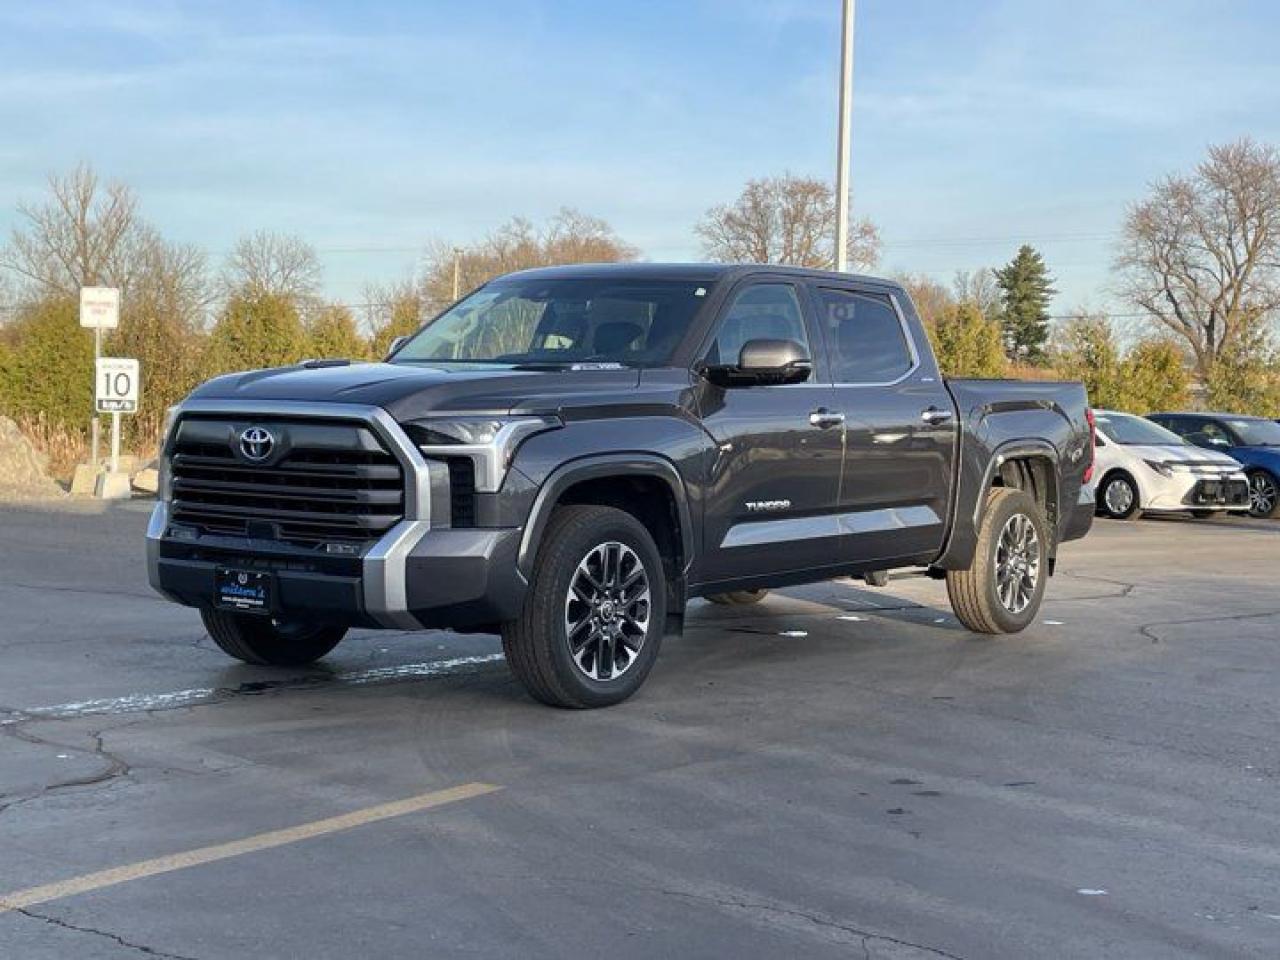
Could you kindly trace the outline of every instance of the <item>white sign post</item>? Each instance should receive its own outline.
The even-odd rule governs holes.
[[[95,408],[98,413],[110,413],[112,417],[111,468],[112,473],[119,471],[120,425],[120,413],[137,413],[139,398],[139,363],[137,359],[100,358],[95,361]]]
[[[107,329],[117,329],[119,321],[120,292],[117,288],[103,287],[82,287],[80,293],[80,326],[94,330],[95,342],[94,354],[96,362],[101,356],[102,330]],[[91,422],[91,467],[96,470],[99,464],[100,430],[98,416],[96,410]]]

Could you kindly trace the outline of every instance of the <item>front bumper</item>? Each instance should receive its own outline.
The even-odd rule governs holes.
[[[413,521],[400,524],[362,558],[308,557],[277,543],[205,536],[193,540],[166,538],[168,505],[162,502],[153,511],[147,542],[148,579],[152,587],[171,600],[195,608],[214,604],[214,579],[217,568],[259,570],[271,573],[274,615],[284,619],[317,619],[353,626],[408,629],[467,628],[490,626],[516,617],[527,586],[516,569],[521,529],[427,530]]]
[[[452,528],[449,521],[447,472],[441,463],[426,460],[391,417],[381,408],[356,405],[277,402],[246,404],[235,401],[188,401],[182,411],[260,416],[281,415],[359,420],[377,433],[404,468],[406,490],[404,518],[358,555],[330,556],[279,541],[214,535],[171,523],[168,482],[162,477],[161,499],[153,511],[147,534],[147,564],[150,586],[173,601],[196,608],[214,604],[214,579],[218,567],[269,572],[274,614],[283,619],[317,619],[354,626],[407,629],[488,627],[517,616],[528,586],[516,567],[522,528]]]
[[[1246,511],[1250,505],[1247,479],[1242,473],[1208,477],[1177,473],[1172,479],[1160,476],[1148,481],[1148,497],[1142,508],[1148,512],[1200,510]]]

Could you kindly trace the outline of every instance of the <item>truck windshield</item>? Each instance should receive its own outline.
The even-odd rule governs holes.
[[[712,288],[709,282],[657,280],[623,280],[605,279],[524,280],[498,281],[484,286],[430,322],[394,355],[393,362],[443,362],[529,365],[620,364],[628,366],[665,365]]]
[[[1162,445],[1183,446],[1188,444],[1182,437],[1144,418],[1134,415],[1111,413],[1096,413],[1096,428],[1108,439],[1120,445]]]

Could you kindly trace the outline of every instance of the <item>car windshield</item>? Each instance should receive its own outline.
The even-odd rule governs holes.
[[[1188,444],[1183,439],[1174,433],[1144,418],[1133,415],[1113,413],[1096,413],[1096,427],[1108,440],[1121,445],[1168,445],[1183,446]]]
[[[486,285],[430,322],[395,354],[392,362],[490,363],[524,365],[622,364],[628,366],[658,366],[667,363],[711,289],[711,282],[613,279],[518,280],[498,281]]]
[[[1225,420],[1227,424],[1245,446],[1280,446],[1280,425],[1272,421],[1260,419],[1247,419],[1242,418]]]

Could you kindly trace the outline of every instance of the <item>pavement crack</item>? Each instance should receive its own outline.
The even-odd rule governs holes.
[[[37,912],[27,907],[14,907],[13,911],[26,917],[41,921],[47,924],[71,931],[95,936],[107,939],[124,948],[138,952],[146,956],[161,958],[165,960],[197,960],[189,956],[170,953],[128,940],[117,934],[92,927],[78,925],[54,916]]]
[[[18,723],[0,727],[0,732],[27,743],[59,750],[66,750],[91,754],[106,763],[103,768],[90,774],[58,781],[26,794],[3,797],[5,802],[0,808],[0,814],[12,807],[45,797],[62,790],[94,786],[129,777],[133,766],[105,747],[104,738],[106,730],[95,730],[85,733],[93,742],[92,747],[74,746],[44,738],[25,730]],[[115,730],[134,725],[137,721],[111,728]]]
[[[78,594],[91,596],[128,597],[159,602],[169,602],[157,594],[136,591],[122,590],[107,590],[79,587],[72,587],[43,584],[31,584],[11,581],[4,584],[5,588],[18,588],[37,591]]]
[[[1162,638],[1155,632],[1155,628],[1160,627],[1191,625],[1208,623],[1246,621],[1253,619],[1263,619],[1280,615],[1280,610],[1275,610],[1247,614],[1223,615],[1208,617],[1158,621],[1153,621],[1139,625],[1137,629],[1138,633],[1155,644],[1162,642]]]
[[[870,957],[870,943],[878,942],[911,949],[949,960],[964,960],[960,956],[938,948],[872,932],[826,916],[773,903],[728,897],[664,888],[661,893],[667,896],[714,904],[723,907],[757,913],[778,914],[825,929],[838,931],[847,935],[861,945],[865,956]]]

